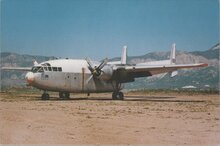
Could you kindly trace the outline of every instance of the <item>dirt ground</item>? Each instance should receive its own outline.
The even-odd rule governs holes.
[[[71,100],[60,100],[56,94],[51,95],[52,99],[48,101],[40,101],[39,94],[9,93],[0,93],[0,143],[3,144],[88,144],[160,144],[164,145],[171,144],[176,144],[185,145],[183,144],[213,145],[220,144],[220,99],[219,95],[198,95],[158,94],[134,93],[126,93],[125,101],[115,101],[111,100],[111,94],[93,94],[89,97],[82,94],[71,95]]]

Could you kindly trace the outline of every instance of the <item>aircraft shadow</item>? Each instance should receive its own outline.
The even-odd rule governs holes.
[[[125,96],[125,99],[120,102],[129,101],[134,101],[151,102],[206,102],[203,100],[191,100],[177,99],[177,97],[171,96],[162,97],[158,96]],[[51,97],[50,101],[78,101],[82,100],[82,101],[84,100],[93,101],[116,101],[111,98],[103,97],[76,97],[78,98],[71,97],[71,98],[66,100],[60,99],[56,97]],[[117,101],[121,101],[119,100],[115,100]]]
[[[177,97],[173,96],[161,96],[163,97],[159,96],[126,96],[126,100],[131,101],[145,101],[160,102],[205,102],[202,100],[186,100],[184,99],[180,100],[182,99],[177,99]]]

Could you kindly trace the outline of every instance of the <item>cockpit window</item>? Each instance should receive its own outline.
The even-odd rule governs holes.
[[[52,67],[53,71],[57,71],[57,67]]]
[[[43,67],[39,67],[41,68],[37,71],[40,72],[44,72]]]
[[[47,66],[52,66],[48,63],[46,63]]]
[[[45,64],[40,64],[43,66],[52,66],[48,63],[43,63]]]
[[[32,70],[30,70],[34,73],[38,72],[51,71],[58,72],[56,71],[61,72],[62,72],[62,68],[60,67],[53,67],[42,65],[44,66],[36,66],[32,67]]]
[[[46,67],[44,67],[44,71],[47,71],[49,69]]]
[[[31,71],[34,73],[39,72],[38,70],[41,68],[43,68],[39,66],[37,67],[33,67]]]
[[[50,67],[47,68],[49,69],[47,70],[52,71],[52,68]]]

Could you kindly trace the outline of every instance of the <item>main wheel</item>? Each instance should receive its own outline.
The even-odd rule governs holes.
[[[66,92],[65,94],[64,92],[65,98],[65,99],[69,99],[70,97],[70,93]]]
[[[124,96],[123,92],[113,92],[112,95],[112,99],[115,100],[124,100]]]
[[[113,100],[117,100],[117,93],[115,92],[112,93],[112,98]]]
[[[118,99],[120,100],[124,100],[124,96],[123,92],[119,92],[118,95]]]
[[[63,92],[59,92],[59,96],[62,100],[63,98]]]

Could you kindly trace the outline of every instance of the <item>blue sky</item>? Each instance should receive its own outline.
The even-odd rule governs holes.
[[[25,54],[40,55],[76,58],[84,58],[88,56],[94,59],[101,59],[105,57],[113,57],[120,56],[123,45],[128,45],[128,56],[142,55],[154,51],[166,51],[170,50],[171,44],[175,41],[178,50],[190,51],[197,50],[204,50],[208,49],[219,42],[219,0],[1,0],[1,51],[13,52]]]

